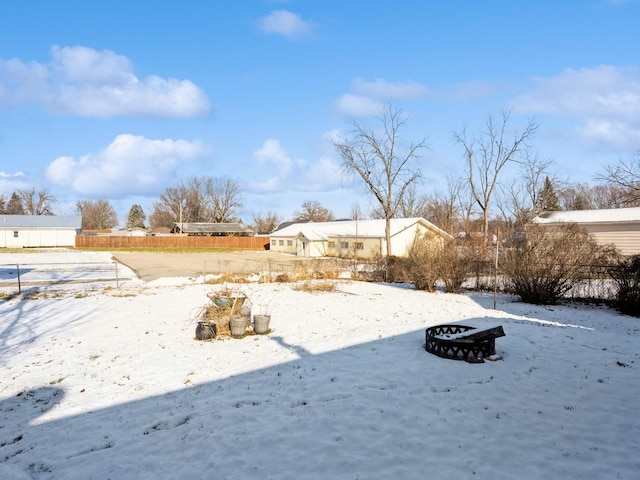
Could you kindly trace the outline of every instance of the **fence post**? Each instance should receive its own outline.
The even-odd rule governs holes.
[[[498,269],[499,247],[499,232],[498,232],[496,237],[495,260],[495,270],[494,283],[493,306],[494,311],[496,308],[496,302],[498,278]]]
[[[20,270],[19,263],[16,264],[17,270],[18,285],[19,295],[21,292],[21,287]]]
[[[119,282],[118,271],[117,262],[113,262],[115,266],[116,282],[116,287],[119,288]]]

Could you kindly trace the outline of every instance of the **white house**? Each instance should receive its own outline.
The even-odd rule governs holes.
[[[564,211],[544,212],[533,219],[531,223],[546,226],[552,226],[567,223],[576,223],[590,233],[600,245],[611,244],[615,245],[622,254],[627,255],[640,254],[640,207],[629,208],[586,210]]]
[[[308,257],[354,257],[369,258],[375,255],[386,255],[385,219],[376,219],[374,220],[357,220],[326,222],[295,223],[270,234],[270,249],[274,251]],[[422,218],[400,218],[391,220],[391,240],[392,254],[396,256],[406,256],[416,236],[431,233],[440,238],[452,239],[451,235]]]
[[[82,216],[19,215],[0,215],[0,248],[41,247],[75,247],[75,236],[80,232],[82,224]]]

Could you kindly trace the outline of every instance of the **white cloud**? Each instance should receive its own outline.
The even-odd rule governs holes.
[[[442,98],[450,98],[456,101],[467,101],[471,99],[487,97],[500,93],[504,93],[512,90],[514,86],[505,82],[491,82],[483,80],[474,80],[466,82],[454,84],[445,88],[438,92],[438,96]]]
[[[416,81],[391,82],[384,79],[377,79],[373,81],[367,81],[360,78],[356,78],[351,83],[351,92],[342,95],[334,104],[334,109],[338,114],[347,116],[364,118],[380,115],[383,109],[384,102],[391,101],[406,100],[424,98],[430,94],[429,89],[424,85]]]
[[[0,195],[5,195],[7,201],[12,194],[12,193],[16,191],[28,188],[29,184],[23,172],[8,173],[6,172],[0,171]]]
[[[253,157],[261,163],[269,163],[275,165],[281,175],[286,175],[290,173],[294,163],[294,161],[280,144],[279,140],[273,139],[267,139],[261,148],[255,151]]]
[[[140,80],[133,72],[133,66],[130,60],[109,50],[98,51],[83,46],[65,47],[54,46],[51,51],[51,61],[47,66],[33,62],[27,64],[17,59],[0,60],[0,105],[35,104],[56,112],[88,117],[137,116],[150,117],[188,117],[208,114],[211,108],[209,100],[202,90],[189,80],[165,79],[155,75]]]
[[[291,40],[301,38],[311,34],[311,28],[310,24],[302,19],[300,15],[284,10],[276,10],[260,20],[260,27],[265,33],[281,35]]]
[[[382,79],[377,79],[373,81],[368,81],[358,78],[352,81],[351,88],[356,94],[373,98],[380,100],[397,100],[423,98],[429,95],[429,89],[424,85],[418,82],[413,81],[397,82],[392,82]]]
[[[640,148],[637,133],[640,129],[640,68],[625,68],[603,65],[593,68],[586,68],[578,70],[567,69],[555,77],[534,79],[534,86],[531,92],[516,99],[515,107],[518,111],[540,113],[574,118],[579,122],[576,131],[585,142],[606,144],[619,148]]]
[[[341,185],[340,165],[332,158],[328,157],[321,157],[318,161],[310,165],[306,173],[305,189],[311,191],[320,191],[335,188]]]
[[[383,103],[368,97],[360,96],[348,93],[341,96],[335,103],[335,108],[338,113],[347,116],[364,118],[365,117],[378,116],[383,110]]]
[[[128,134],[123,134],[116,137],[112,143],[101,152],[76,158],[65,156],[56,158],[46,169],[47,176],[50,181],[70,189],[77,194],[92,198],[107,197],[111,199],[131,195],[156,195],[172,181],[176,168],[184,163],[205,157],[212,149],[200,143],[183,140],[154,140]]]
[[[333,129],[326,132],[321,136],[324,144],[330,145],[331,143],[343,140],[344,136],[344,132],[340,128],[336,129]]]
[[[246,187],[249,192],[257,192],[261,193],[276,192],[282,193],[296,191],[323,191],[333,189],[340,185],[341,178],[339,174],[339,166],[330,157],[322,157],[313,163],[302,159],[295,159],[289,155],[278,140],[268,138],[260,148],[254,152],[253,157],[266,168],[261,171],[255,171],[248,181]],[[260,173],[266,173],[265,178],[260,178]],[[275,175],[273,170],[270,166],[275,166]]]
[[[622,122],[617,122],[606,120],[602,120],[590,119],[576,128],[577,135],[586,143],[593,146],[606,145],[612,145],[624,151],[637,151],[640,147],[640,122],[633,124]]]

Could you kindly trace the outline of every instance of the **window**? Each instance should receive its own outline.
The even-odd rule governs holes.
[[[344,249],[348,249],[349,247],[349,242],[341,241],[340,244],[340,248]]]
[[[271,241],[271,245],[276,246],[277,244],[277,240],[273,239]]]
[[[19,232],[18,231],[14,231],[13,233],[13,237],[16,238],[20,237],[19,236]]]
[[[284,240],[279,240],[279,246],[284,246]]]
[[[333,249],[334,249],[336,245],[335,241],[329,241],[328,244],[328,248]]]
[[[287,245],[288,247],[292,247],[293,245],[293,241],[291,240],[287,240]]]
[[[361,250],[365,249],[364,248],[364,246],[363,242],[357,242],[356,245],[356,249]]]

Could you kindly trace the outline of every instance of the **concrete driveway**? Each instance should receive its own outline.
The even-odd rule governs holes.
[[[132,269],[143,281],[150,281],[165,277],[188,277],[219,273],[245,274],[260,273],[277,273],[281,272],[292,273],[301,268],[313,269],[336,268],[341,263],[341,259],[315,259],[295,257],[269,251],[243,251],[190,253],[151,252],[126,252],[113,252],[114,259],[120,263]]]

